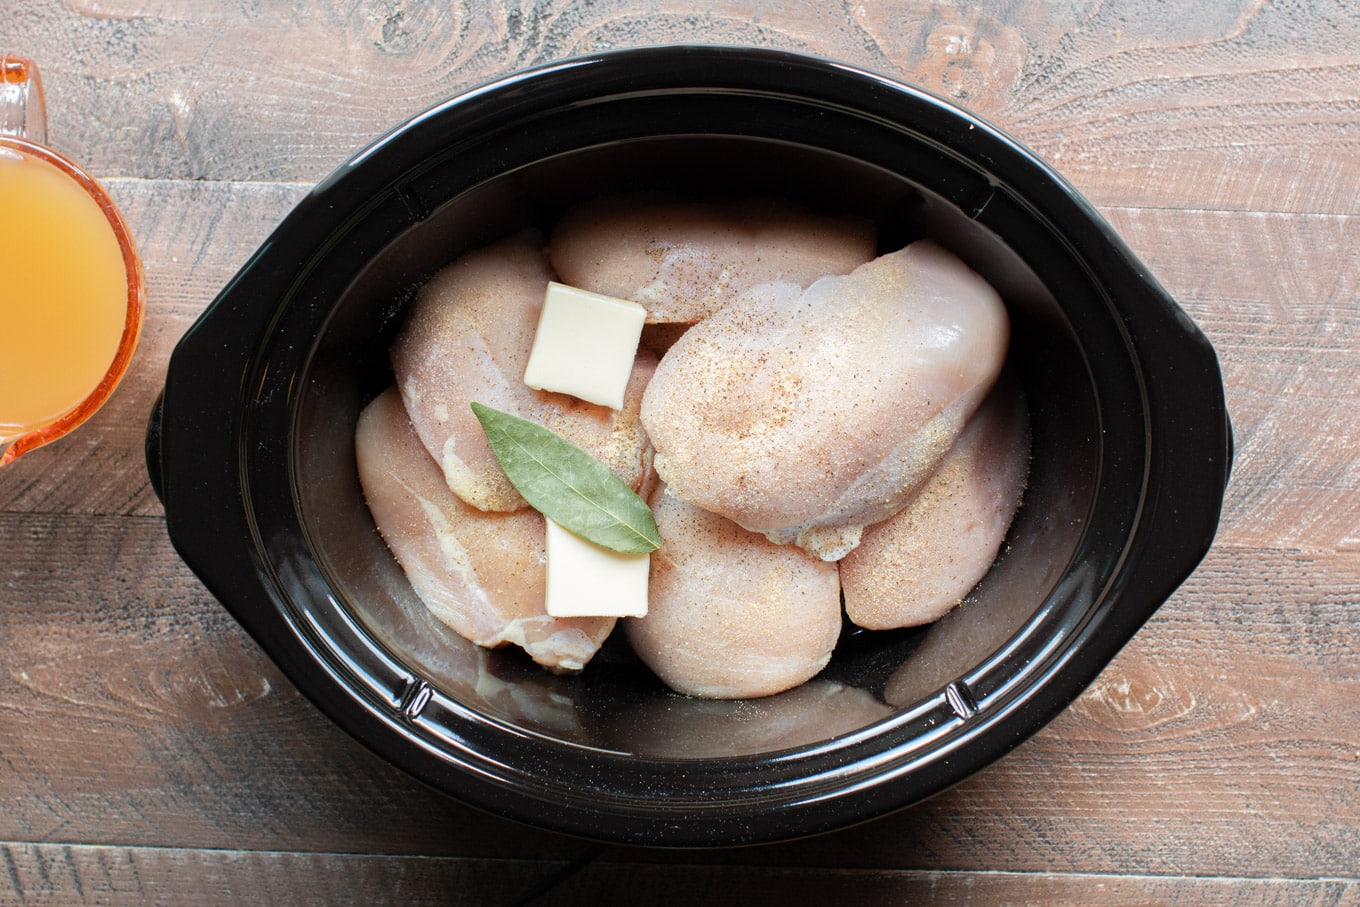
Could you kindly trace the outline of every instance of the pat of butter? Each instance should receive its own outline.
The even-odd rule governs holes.
[[[647,310],[636,303],[550,282],[545,297],[524,378],[526,384],[535,389],[569,394],[591,403],[622,409],[625,391],[630,376]]]
[[[552,617],[646,616],[650,554],[623,554],[609,550],[583,539],[545,517],[547,530],[546,611]]]

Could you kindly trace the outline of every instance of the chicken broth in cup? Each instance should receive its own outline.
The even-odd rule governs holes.
[[[0,101],[8,134],[0,132],[0,215],[6,226],[0,245],[0,465],[59,437],[88,419],[109,397],[128,365],[141,328],[143,299],[141,267],[128,229],[112,200],[92,178],[65,157],[43,146],[43,117],[33,115],[42,102],[38,73],[32,63],[6,54],[0,58],[3,81]]]

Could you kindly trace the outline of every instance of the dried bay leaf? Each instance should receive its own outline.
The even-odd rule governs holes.
[[[493,453],[510,481],[531,506],[566,529],[598,545],[621,553],[640,554],[657,549],[661,543],[659,531],[648,505],[599,460],[544,427],[473,401],[471,406],[484,431]]]

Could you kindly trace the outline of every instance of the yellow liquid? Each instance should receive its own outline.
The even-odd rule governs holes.
[[[8,146],[0,146],[0,440],[44,427],[81,403],[98,385],[117,354],[128,306],[128,279],[119,242],[106,216],[84,188],[53,165]]]

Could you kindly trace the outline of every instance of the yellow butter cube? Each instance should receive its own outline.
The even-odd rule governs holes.
[[[535,389],[568,394],[591,403],[622,409],[625,391],[630,376],[646,314],[645,308],[639,304],[551,282],[547,289],[524,379],[526,384]]]
[[[547,536],[546,611],[552,617],[646,616],[650,554],[623,554],[603,548],[578,536],[547,518]]]

